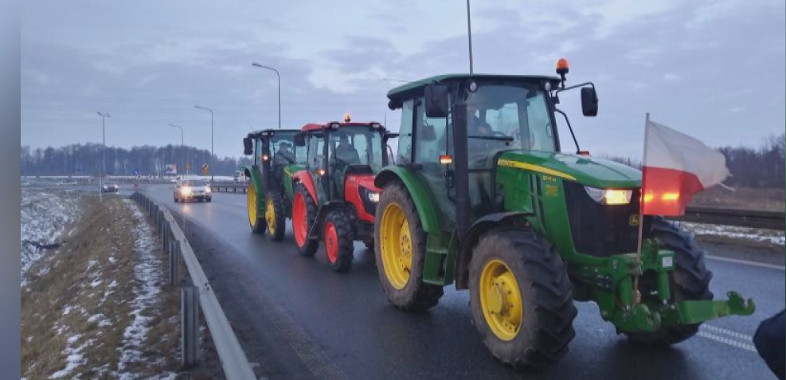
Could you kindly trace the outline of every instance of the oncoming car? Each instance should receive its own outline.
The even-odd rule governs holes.
[[[105,193],[110,192],[118,192],[118,188],[119,189],[117,184],[103,184],[101,188],[101,192]]]
[[[173,196],[175,202],[186,202],[192,200],[204,201],[211,202],[212,198],[212,191],[208,184],[203,182],[183,180],[178,182],[174,191]]]

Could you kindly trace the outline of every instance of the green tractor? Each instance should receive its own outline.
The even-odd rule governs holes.
[[[387,140],[395,135],[387,132],[381,124],[374,122],[365,123],[353,122],[346,115],[344,123],[332,122],[324,124],[306,124],[295,138],[296,144],[307,147],[307,163],[305,169],[295,173],[293,179],[295,189],[292,207],[292,222],[295,241],[302,256],[313,256],[318,248],[320,237],[324,239],[327,258],[334,270],[344,272],[351,268],[354,254],[354,241],[363,241],[367,248],[373,248],[373,225],[376,205],[379,200],[379,190],[373,183],[375,174],[388,163]]]
[[[396,164],[386,167],[375,177],[375,185],[382,190],[375,218],[376,265],[383,289],[392,305],[407,311],[422,311],[437,305],[446,285],[455,284],[456,289],[468,289],[473,319],[483,341],[494,357],[517,368],[544,368],[564,356],[575,333],[572,323],[577,313],[573,300],[596,302],[603,318],[632,340],[652,345],[671,345],[695,335],[701,322],[731,314],[749,315],[755,310],[752,300],[744,301],[736,292],[728,292],[728,300],[714,301],[709,285],[712,273],[705,268],[704,255],[690,236],[662,217],[639,217],[641,172],[614,162],[593,158],[580,151],[566,114],[557,108],[559,93],[580,87],[583,115],[596,116],[598,99],[592,82],[565,87],[566,64],[560,64],[559,77],[467,74],[441,75],[402,85],[388,92],[389,108],[402,110]],[[576,144],[575,154],[560,153],[563,149],[556,129],[556,114],[562,115]],[[639,250],[638,225],[642,222],[643,244]]]
[[[292,183],[290,179],[295,172],[302,169],[305,163],[305,150],[294,147],[294,136],[300,132],[295,129],[268,129],[249,133],[243,140],[245,155],[253,155],[254,162],[251,166],[243,168],[243,173],[248,180],[247,199],[247,210],[250,227],[253,233],[266,233],[273,241],[282,241],[286,229],[285,221],[290,212],[292,193]]]

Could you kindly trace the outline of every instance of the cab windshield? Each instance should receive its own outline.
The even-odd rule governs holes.
[[[470,159],[472,161],[473,156],[493,156],[498,150],[529,150],[554,152],[556,148],[554,132],[547,102],[547,94],[544,89],[508,84],[488,84],[479,86],[475,92],[467,92],[467,129]]]
[[[306,146],[298,147],[293,143],[295,132],[286,134],[282,133],[274,134],[270,139],[270,152],[273,164],[278,165],[305,164],[306,162]]]
[[[368,165],[375,173],[382,169],[382,157],[383,151],[381,131],[365,126],[343,126],[338,129],[330,132],[328,135],[328,158],[331,165],[345,166],[350,165]]]

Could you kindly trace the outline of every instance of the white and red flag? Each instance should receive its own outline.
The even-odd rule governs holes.
[[[692,195],[698,192],[722,182],[729,174],[723,154],[708,147],[700,141],[666,126],[652,121],[647,117],[645,132],[645,141],[643,165],[641,214],[672,216],[683,215]]]

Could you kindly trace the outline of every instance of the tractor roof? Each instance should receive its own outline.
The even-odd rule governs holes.
[[[248,137],[255,137],[270,136],[274,135],[278,133],[288,133],[295,134],[301,130],[295,129],[276,129],[268,128],[268,129],[253,131],[248,133]]]
[[[390,90],[387,95],[390,100],[401,100],[417,93],[422,93],[424,87],[431,84],[461,81],[468,79],[487,80],[493,80],[515,82],[539,82],[548,81],[555,87],[559,82],[559,78],[551,76],[535,75],[512,75],[490,74],[444,74],[426,78],[401,85]]]
[[[381,123],[375,122],[340,122],[332,121],[334,122],[320,123],[309,123],[303,126],[301,129],[302,132],[306,132],[321,131],[324,129],[330,128],[331,125],[338,124],[339,128],[343,127],[358,126],[365,126],[369,127],[373,124],[378,124],[383,131],[384,127]]]

